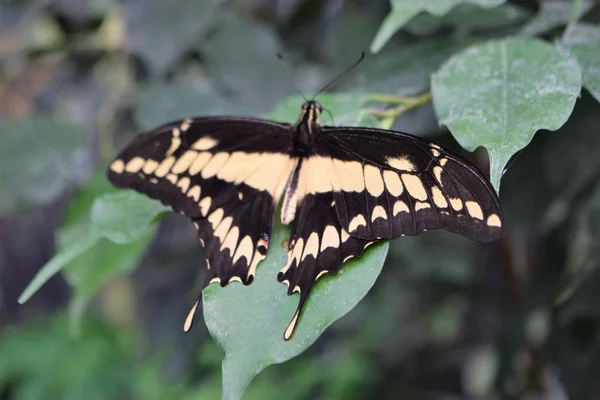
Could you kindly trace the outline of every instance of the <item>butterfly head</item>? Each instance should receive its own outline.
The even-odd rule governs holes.
[[[322,105],[318,102],[314,100],[310,100],[305,102],[302,106],[300,115],[298,120],[296,124],[296,129],[300,134],[301,137],[304,134],[312,135],[315,131],[319,129],[321,124],[320,121],[320,116],[323,109]]]

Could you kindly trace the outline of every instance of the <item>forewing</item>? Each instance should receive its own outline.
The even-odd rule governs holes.
[[[336,214],[333,192],[305,195],[300,202],[292,227],[292,233],[288,255],[288,262],[278,275],[278,280],[288,285],[288,294],[299,293],[300,298],[297,310],[284,334],[286,340],[290,338],[296,327],[301,313],[311,290],[316,281],[324,275],[337,273],[344,262],[352,258],[360,256],[373,241],[360,239],[349,235],[342,227]]]
[[[136,190],[160,201],[192,219],[205,250],[209,270],[204,286],[217,281],[223,286],[232,281],[238,281],[248,284],[252,281],[258,262],[265,257],[270,237],[274,208],[297,161],[289,156],[291,137],[288,126],[260,120],[233,118],[198,118],[174,122],[137,137],[122,151],[109,168],[108,175],[111,182],[117,186]],[[189,320],[185,328],[189,329]]]
[[[460,156],[421,138],[397,132],[362,128],[324,128],[322,142],[311,162],[329,166],[312,169],[328,171],[320,174],[321,184],[312,191],[324,191],[328,180],[334,193],[336,212],[342,226],[354,237],[370,240],[380,238],[389,239],[405,235],[416,235],[426,230],[446,229],[477,241],[487,242],[499,239],[503,234],[503,212],[496,192],[486,177],[471,163]]]

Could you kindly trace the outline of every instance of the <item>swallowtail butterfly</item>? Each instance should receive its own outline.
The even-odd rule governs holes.
[[[284,334],[286,341],[292,336],[312,287],[324,274],[336,274],[345,262],[362,254],[368,246],[378,241],[440,228],[483,242],[497,240],[503,236],[503,211],[495,191],[485,176],[472,164],[460,156],[422,138],[396,131],[353,127],[329,127],[320,125],[321,105],[313,100],[303,103],[299,120],[293,125],[258,119],[230,117],[200,117],[173,122],[136,137],[109,166],[108,177],[115,186],[133,189],[158,200],[190,218],[195,226],[207,260],[208,272],[203,288],[212,283],[224,286],[232,282],[251,284],[260,262],[267,254],[275,210],[281,200],[281,222],[292,225],[287,263],[276,278],[288,286],[288,294],[300,293],[299,305]],[[197,300],[185,322],[184,330],[189,331],[198,304]]]

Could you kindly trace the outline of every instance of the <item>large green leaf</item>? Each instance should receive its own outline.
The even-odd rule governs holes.
[[[600,26],[582,23],[571,27],[567,30],[562,43],[570,49],[577,59],[582,70],[583,84],[588,91],[600,102]]]
[[[85,136],[79,128],[71,124],[55,118],[35,117],[21,120],[3,120],[0,125],[0,215],[22,210],[47,203],[57,198],[69,184],[81,178],[80,174],[83,169]]]
[[[105,195],[95,200],[91,208],[90,218],[88,224],[73,224],[68,243],[64,243],[54,257],[45,264],[20,296],[19,302],[24,303],[50,278],[104,239],[120,244],[127,244],[134,243],[142,238],[147,242],[149,229],[157,214],[167,211],[166,207],[159,203],[133,191],[125,191],[117,193]],[[70,275],[74,282],[83,282],[81,275],[76,276]],[[114,262],[113,268],[120,270],[123,264]],[[107,275],[106,273],[98,272],[98,274]],[[75,273],[71,269],[70,274]]]
[[[373,285],[381,270],[388,250],[388,242],[374,246],[360,258],[345,265],[340,275],[324,279],[318,283],[312,292],[296,332],[290,341],[284,341],[283,334],[297,306],[299,296],[287,296],[287,287],[274,279],[287,260],[286,241],[289,237],[289,229],[276,224],[268,257],[262,262],[255,280],[250,286],[232,284],[222,288],[212,285],[203,291],[204,317],[210,332],[225,352],[223,363],[223,399],[238,399],[254,377],[267,366],[285,361],[303,352],[317,339],[328,326],[352,309],[366,294]]]
[[[497,6],[505,2],[505,0],[438,0],[434,1],[428,0],[391,0],[391,5],[392,9],[383,22],[370,47],[371,52],[376,53],[386,44],[396,31],[400,29],[415,16],[422,12],[426,12],[433,15],[440,16],[445,14],[458,5],[462,3],[470,3],[485,7],[492,7]]]
[[[492,183],[498,191],[503,170],[510,157],[529,143],[538,129],[556,130],[564,124],[570,115],[581,89],[581,72],[575,59],[553,46],[539,40],[510,38],[503,40],[489,41],[469,48],[453,56],[432,77],[432,91],[435,110],[440,123],[446,125],[463,148],[472,151],[481,146],[485,146],[489,152]]]

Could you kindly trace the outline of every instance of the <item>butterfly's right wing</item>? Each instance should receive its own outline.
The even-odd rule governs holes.
[[[189,119],[168,124],[135,138],[112,163],[108,172],[109,179],[116,186],[133,189],[158,200],[193,220],[204,248],[209,270],[204,286],[217,281],[223,286],[232,281],[251,283],[258,263],[265,257],[271,233],[273,211],[297,160],[287,153],[292,144],[288,126],[263,120],[219,117]]]

